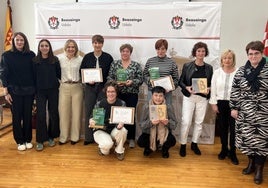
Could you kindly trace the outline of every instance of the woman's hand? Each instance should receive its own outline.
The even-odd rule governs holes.
[[[165,120],[160,120],[160,124],[161,123],[166,126],[168,124],[169,120],[167,119],[163,119]]]
[[[131,80],[127,80],[125,85],[128,86],[132,85],[133,83],[133,81]]]
[[[238,110],[231,110],[231,116],[235,119],[239,118],[238,117]]]
[[[6,94],[5,97],[5,99],[11,106],[13,101],[11,95],[10,94]]]
[[[124,123],[120,122],[117,126],[116,128],[120,130],[121,129],[124,127]]]
[[[212,109],[215,113],[219,113],[218,107],[217,104],[211,104]]]
[[[89,129],[91,126],[95,126],[95,122],[96,123],[93,119],[92,117],[89,121]]]
[[[194,94],[194,91],[193,91],[191,86],[186,86],[186,90],[191,94]]]
[[[154,126],[155,125],[159,124],[160,120],[151,120],[151,122]]]

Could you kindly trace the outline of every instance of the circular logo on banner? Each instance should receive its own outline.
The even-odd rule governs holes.
[[[118,29],[120,24],[119,17],[113,16],[111,17],[110,17],[108,22],[110,26],[111,29]]]
[[[48,25],[49,25],[51,29],[58,29],[59,23],[58,18],[53,16],[51,17],[50,17],[48,21]]]
[[[171,21],[171,23],[173,27],[173,29],[181,29],[181,28],[183,24],[183,21],[181,16],[180,18],[177,14],[177,16],[173,17]]]

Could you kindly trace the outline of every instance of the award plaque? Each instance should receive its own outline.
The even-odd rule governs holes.
[[[165,105],[149,105],[149,112],[150,120],[163,120],[167,118],[167,106]]]
[[[192,88],[195,93],[207,93],[207,78],[192,78]]]

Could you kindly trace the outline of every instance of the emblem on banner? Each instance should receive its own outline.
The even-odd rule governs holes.
[[[51,16],[53,17],[50,17],[48,21],[48,25],[49,25],[51,29],[58,29],[59,23],[59,21],[57,17]]]
[[[110,17],[108,22],[110,26],[111,29],[118,29],[120,24],[119,17],[113,16],[111,17]]]
[[[181,29],[183,24],[183,21],[181,16],[180,18],[177,14],[177,16],[173,17],[171,21],[172,27],[173,25],[173,29]]]

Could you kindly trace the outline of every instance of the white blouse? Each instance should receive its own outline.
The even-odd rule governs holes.
[[[76,82],[81,80],[80,77],[80,73],[79,71],[82,60],[82,56],[74,57],[70,59],[65,55],[67,54],[62,54],[58,56],[60,64],[61,70],[61,82],[71,81],[75,81]]]
[[[225,73],[222,68],[218,68],[220,69],[215,70],[212,77],[211,86],[211,96],[209,102],[211,104],[217,104],[217,100],[230,100],[231,89],[232,87],[232,83],[234,76],[238,69],[236,68],[234,72],[230,73]]]

